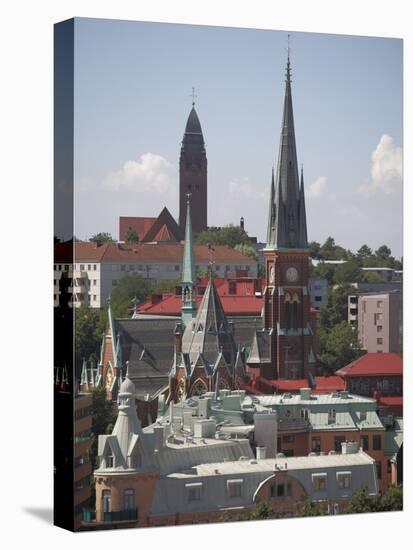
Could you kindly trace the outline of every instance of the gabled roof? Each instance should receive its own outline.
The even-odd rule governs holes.
[[[137,234],[140,242],[141,242],[148,231],[152,226],[157,218],[155,217],[125,217],[121,216],[119,219],[119,240],[124,241],[129,228],[133,229]]]
[[[345,378],[349,377],[368,376],[382,376],[389,375],[398,376],[403,376],[403,362],[401,357],[394,353],[367,353],[336,372],[336,374]]]
[[[184,236],[182,231],[166,207],[165,206],[152,225],[142,239],[142,242],[163,241],[176,241],[178,242],[182,240]]]
[[[186,326],[182,340],[182,351],[189,354],[192,363],[197,359],[199,353],[202,353],[208,363],[215,363],[216,358],[221,350],[227,362],[232,364],[232,359],[235,358],[236,348],[231,328],[228,323],[218,294],[215,286],[211,278],[204,294],[195,319]]]

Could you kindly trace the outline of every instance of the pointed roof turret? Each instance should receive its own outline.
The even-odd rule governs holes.
[[[273,180],[271,184],[270,203],[267,237],[267,248],[307,248],[306,229],[303,231],[303,224],[307,224],[304,217],[305,211],[304,198],[301,194],[299,183],[293,111],[291,88],[291,76],[290,55],[288,51],[286,71],[284,106],[277,169],[275,177],[275,191]]]
[[[188,117],[185,130],[184,139],[185,141],[185,136],[191,135],[194,134],[203,136],[202,135],[202,130],[198,115],[196,111],[193,102],[193,106]]]
[[[232,331],[224,313],[223,307],[212,278],[210,278],[209,282],[204,294],[195,319],[187,325],[182,340],[182,353],[188,353],[192,363],[196,361],[200,353],[209,364],[215,364],[216,359],[221,351],[227,363],[231,365],[236,353],[236,348]]]

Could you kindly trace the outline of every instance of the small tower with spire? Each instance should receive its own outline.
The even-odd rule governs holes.
[[[187,197],[188,193],[191,194],[191,201],[193,216],[193,231],[196,233],[207,229],[207,160],[204,139],[198,115],[195,109],[195,91],[193,88],[192,95],[192,108],[188,117],[182,142],[180,157],[179,170],[180,191],[179,194],[179,224],[182,230],[186,227]]]
[[[267,231],[267,241],[264,253],[266,286],[264,292],[264,305],[263,312],[264,330],[255,334],[248,362],[251,371],[254,375],[274,379],[278,378],[291,379],[308,378],[314,371],[315,364],[314,357],[315,346],[308,288],[309,264],[303,169],[300,178],[298,169],[291,88],[291,75],[290,46],[288,42],[288,51],[285,78],[284,106],[277,167],[276,171],[272,170]]]
[[[182,280],[182,297],[181,316],[183,327],[187,326],[190,321],[195,318],[196,314],[197,298],[196,281],[196,269],[194,257],[194,251],[192,227],[191,212],[191,195],[187,193],[186,213],[185,236],[183,261]]]

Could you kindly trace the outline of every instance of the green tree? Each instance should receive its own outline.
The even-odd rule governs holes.
[[[139,241],[139,237],[136,231],[136,230],[131,227],[129,227],[126,233],[125,238],[125,242],[129,244],[138,243]]]
[[[352,513],[363,513],[374,512],[378,511],[377,500],[376,496],[369,495],[367,487],[362,487],[354,493],[351,498],[350,502],[345,511],[345,513],[351,514]]]
[[[364,261],[368,258],[372,257],[373,253],[371,248],[370,248],[365,244],[363,244],[356,253],[357,259],[359,261],[360,265],[364,265]]]
[[[320,329],[318,333],[318,349],[317,358],[318,362],[325,374],[330,374],[342,367],[350,363],[361,355],[361,351],[357,331],[350,326],[346,321],[342,321],[329,330]]]
[[[102,335],[105,329],[106,313],[104,309],[89,308],[86,304],[74,310],[75,324],[75,363],[79,368],[84,358],[87,360],[97,360],[99,356],[99,351],[101,343]]]
[[[403,490],[402,486],[397,486],[393,485],[387,489],[379,499],[379,511],[399,511],[403,509]]]
[[[335,258],[335,254],[336,246],[334,238],[330,237],[328,237],[321,247],[319,253],[322,260],[330,260]]]
[[[115,242],[110,233],[105,232],[101,232],[92,236],[89,240],[90,242],[94,242],[101,245],[102,244],[106,243]]]
[[[92,392],[92,426],[91,430],[92,434],[91,459],[95,468],[99,465],[96,463],[98,446],[98,436],[111,432],[116,419],[116,412],[112,401],[106,399],[106,390],[103,386],[93,388]]]
[[[111,296],[111,307],[114,317],[129,317],[130,315],[131,302],[136,297],[139,302],[142,302],[149,298],[152,292],[153,287],[153,283],[150,279],[146,279],[137,274],[128,274],[119,280],[117,284],[112,291]]]
[[[254,259],[257,259],[257,255],[255,249],[251,246],[247,244],[239,244],[235,245],[234,249],[238,251],[245,256],[250,257]]]
[[[384,260],[385,261],[391,259],[391,250],[388,246],[384,245],[381,245],[375,252],[376,257],[380,260]]]
[[[327,509],[319,504],[314,502],[312,502],[307,498],[299,507],[297,511],[297,517],[310,517],[327,515]]]
[[[345,284],[334,287],[330,286],[328,290],[327,304],[321,308],[318,318],[319,329],[330,330],[337,324],[343,321],[347,320],[348,302],[348,296],[354,293],[354,288],[349,284]]]
[[[221,228],[210,228],[198,234],[195,239],[196,244],[226,245],[232,248],[239,244],[250,244],[250,242],[247,233],[240,227],[231,224]]]
[[[326,264],[322,262],[321,262],[314,268],[313,272],[313,276],[316,278],[325,279],[327,280],[329,285],[332,285],[333,283],[335,272],[337,268],[335,265],[331,264]]]
[[[383,281],[379,274],[375,272],[371,272],[367,271],[368,272],[363,272],[363,282],[370,283],[379,283],[383,282]]]
[[[334,283],[338,284],[349,283],[361,282],[363,279],[363,273],[360,267],[356,263],[351,261],[347,261],[347,262],[338,266],[335,271],[333,279]]]
[[[310,251],[310,257],[314,259],[319,259],[320,257],[320,250],[321,246],[320,243],[319,243],[315,241],[311,241],[308,243],[308,247]]]

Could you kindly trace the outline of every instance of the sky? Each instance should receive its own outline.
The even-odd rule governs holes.
[[[277,163],[283,103],[288,32],[248,29],[88,19],[75,19],[74,147],[75,235],[83,240],[103,230],[118,238],[118,216],[157,216],[165,204],[174,217],[178,218],[179,155],[185,124],[191,108],[193,86],[196,94],[196,108],[203,129],[208,161],[208,226],[237,224],[243,215],[248,234],[264,242],[266,229],[271,170]],[[387,243],[396,257],[402,256],[402,112],[403,44],[401,39],[360,37],[291,32],[292,90],[298,161],[304,167],[308,238],[323,243],[328,236],[334,237],[337,244],[355,250],[365,243],[373,249]]]

